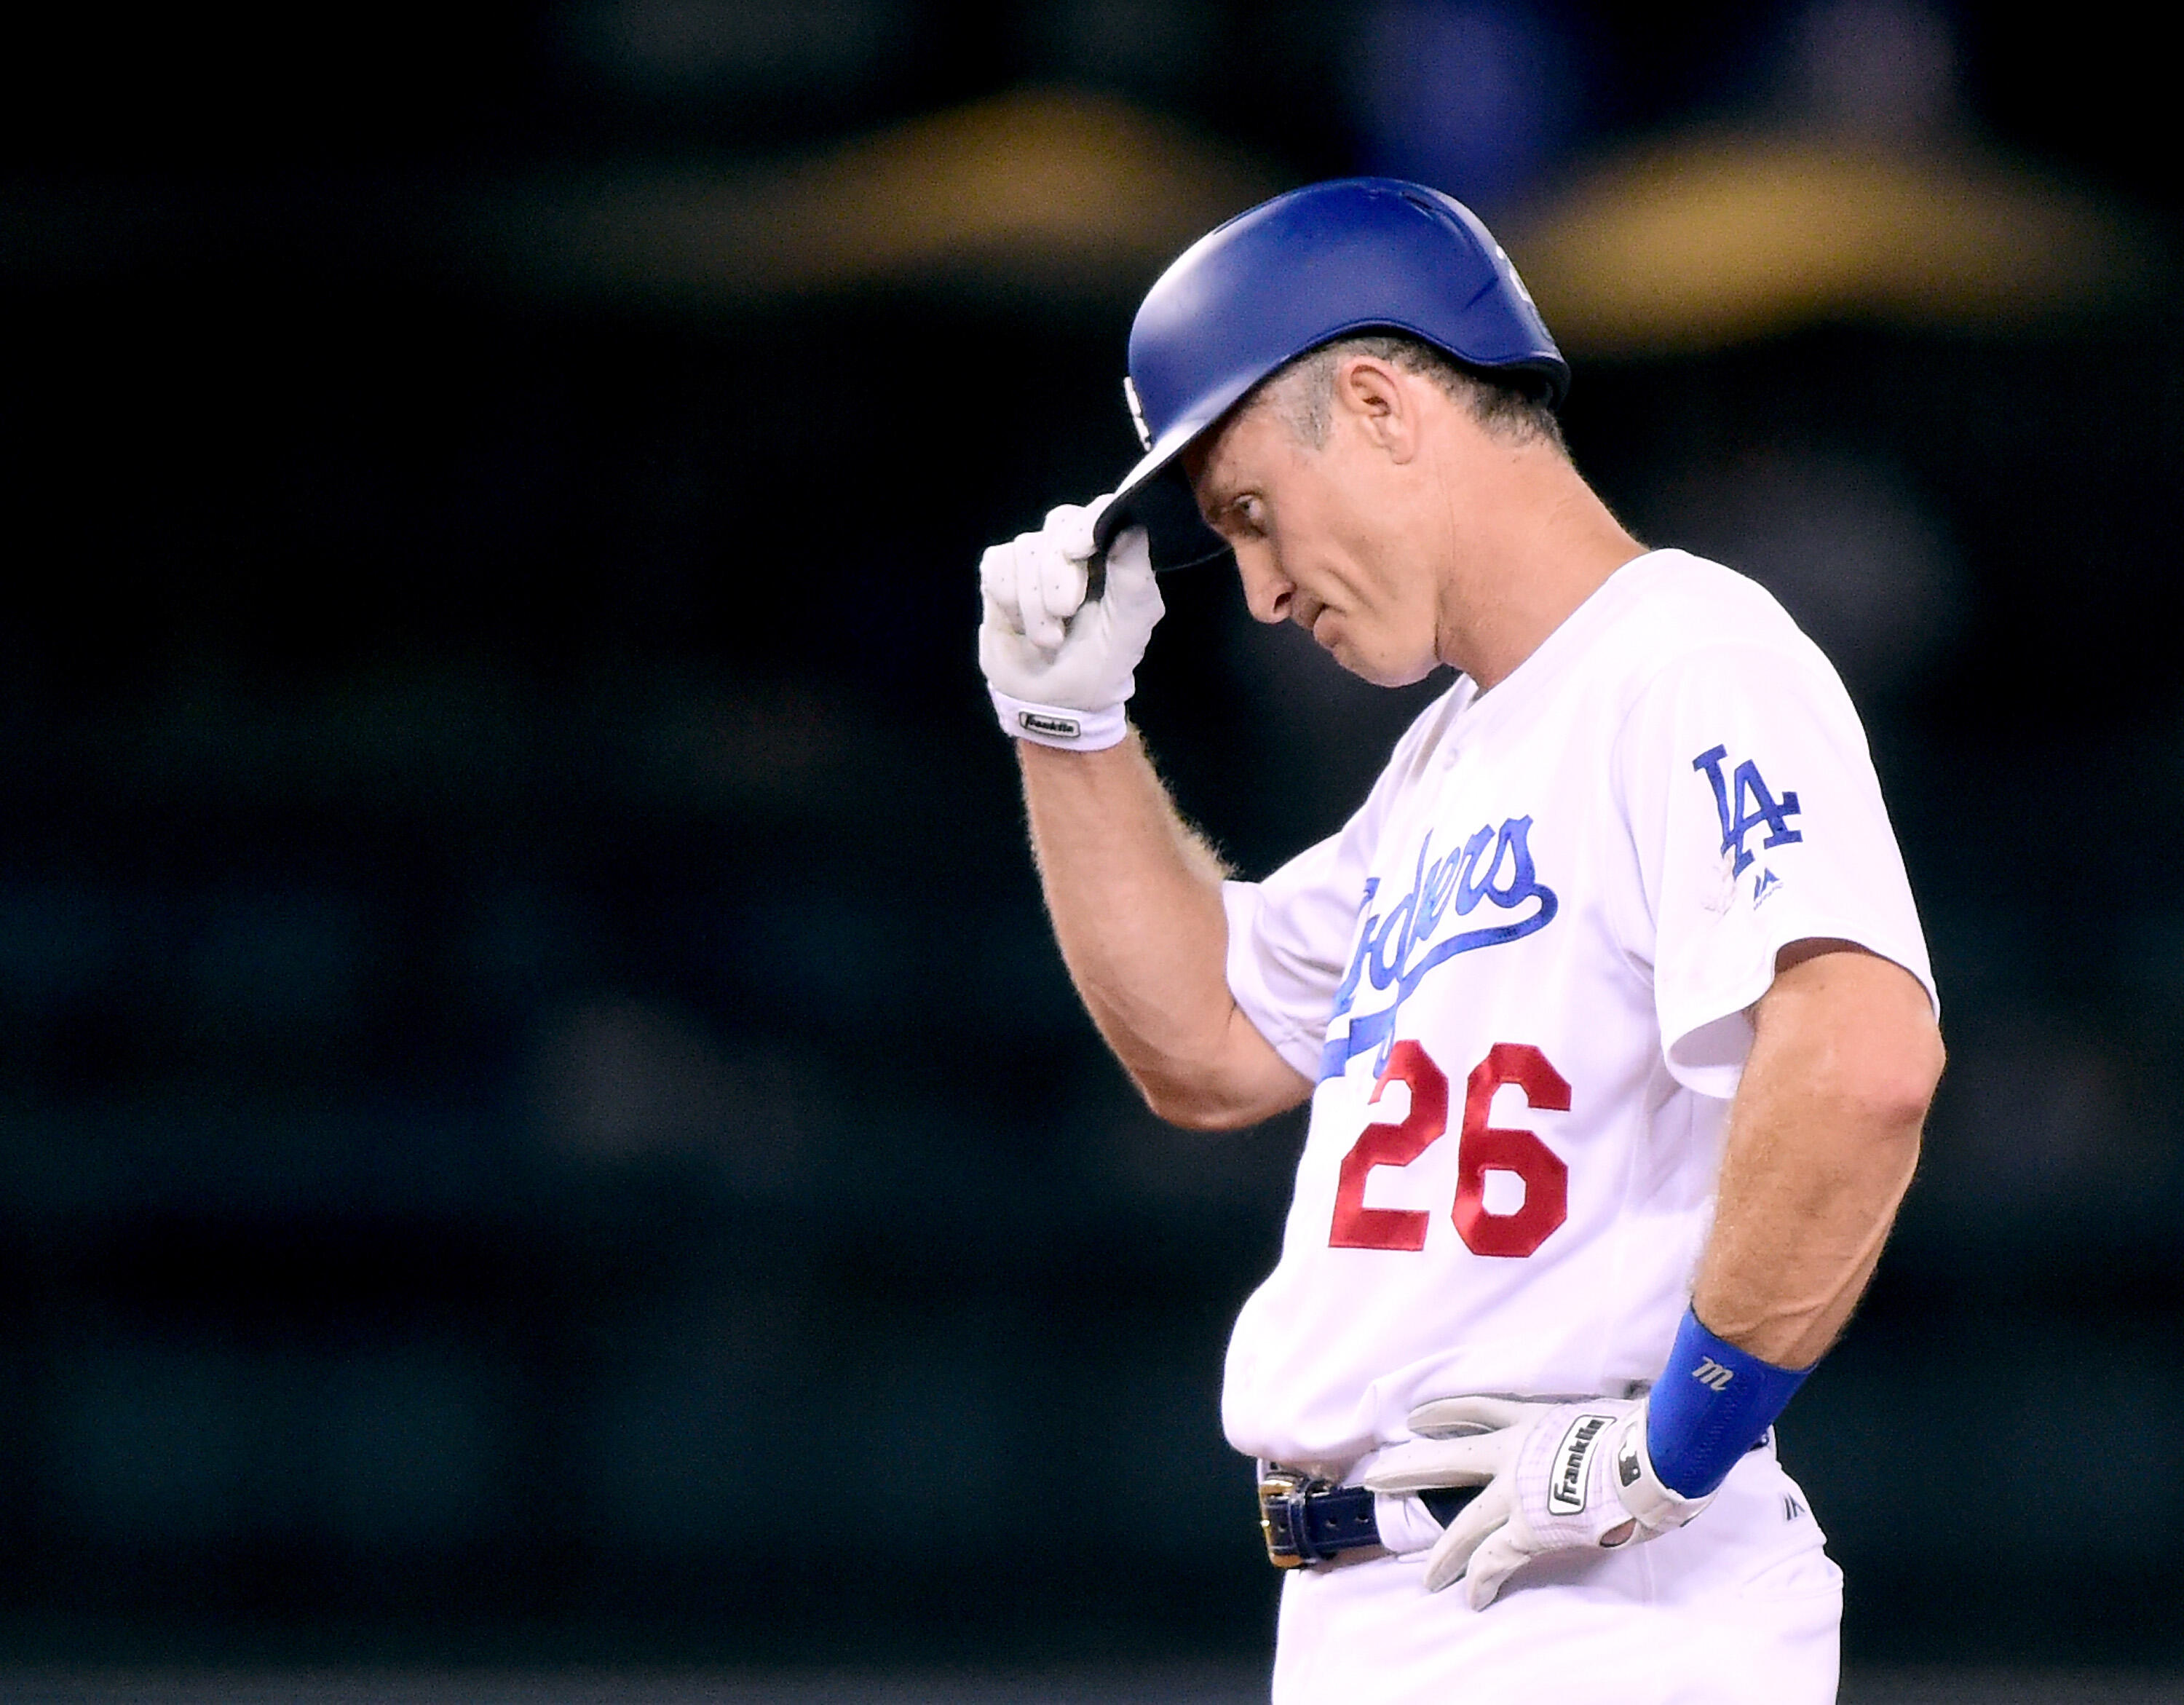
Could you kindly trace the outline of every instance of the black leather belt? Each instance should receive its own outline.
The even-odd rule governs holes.
[[[1258,1482],[1261,1524],[1270,1560],[1276,1568],[1289,1568],[1325,1561],[1345,1551],[1381,1546],[1374,1511],[1374,1494],[1364,1486],[1341,1486],[1297,1470],[1269,1464]],[[1444,1527],[1481,1489],[1468,1487],[1429,1490],[1417,1496]]]
[[[1380,1546],[1373,1491],[1363,1486],[1340,1486],[1321,1477],[1269,1463],[1262,1468],[1258,1490],[1261,1525],[1270,1561],[1279,1568],[1291,1568],[1329,1560],[1342,1552]],[[1414,1495],[1444,1529],[1484,1487],[1426,1489]],[[1771,1426],[1748,1449],[1752,1452],[1771,1446],[1775,1435]]]

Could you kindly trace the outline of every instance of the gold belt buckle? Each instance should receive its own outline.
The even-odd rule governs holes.
[[[1260,1522],[1270,1562],[1278,1568],[1295,1568],[1306,1562],[1301,1542],[1305,1496],[1312,1491],[1322,1489],[1329,1483],[1302,1472],[1269,1463],[1262,1472],[1258,1484]]]

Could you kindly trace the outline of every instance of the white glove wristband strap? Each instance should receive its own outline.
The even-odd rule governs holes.
[[[1128,731],[1127,717],[1121,704],[1093,712],[1021,700],[989,686],[989,693],[1003,730],[1014,737],[1051,747],[1084,751],[1105,749],[1121,743]]]
[[[1620,1432],[1613,1467],[1618,1497],[1640,1525],[1654,1534],[1683,1526],[1703,1511],[1713,1500],[1712,1492],[1695,1498],[1679,1493],[1662,1482],[1651,1458],[1647,1437],[1647,1407],[1643,1403]]]

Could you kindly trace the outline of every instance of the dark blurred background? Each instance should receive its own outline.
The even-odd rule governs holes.
[[[1834,655],[1860,699],[1931,937],[1953,1055],[1921,1178],[1863,1317],[1788,1416],[1784,1446],[1847,1571],[1854,1663],[2184,1665],[2183,1164],[2183,712],[2170,584],[2184,439],[2171,69],[2120,5],[2009,11],[1890,1],[1617,8],[1499,0],[1349,7],[1106,0],[945,7],[909,1],[579,0],[567,5],[142,15],[55,7],[12,21],[0,70],[0,1655],[21,1662],[798,1663],[1263,1661],[1275,1588],[1215,1402],[1228,1318],[1273,1257],[1300,1124],[1210,1139],[1166,1131],[1139,1107],[1077,1006],[1047,935],[972,646],[980,547],[1109,485],[1135,451],[1117,386],[1135,298],[1196,232],[1282,187],[1365,168],[1427,178],[1491,217],[1579,367],[1567,422],[1578,460],[1645,538],[1709,551],[1767,581]],[[1252,875],[1339,823],[1421,699],[1350,683],[1296,634],[1255,629],[1227,575],[1173,579],[1138,709],[1186,807]],[[1144,1487],[1167,1518],[1119,1544],[1100,1499]]]

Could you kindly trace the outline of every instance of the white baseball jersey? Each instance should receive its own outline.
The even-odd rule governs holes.
[[[1485,695],[1462,677],[1410,727],[1364,805],[1344,828],[1260,883],[1228,884],[1228,982],[1241,1008],[1288,1061],[1318,1083],[1279,1263],[1241,1312],[1228,1356],[1223,1417],[1229,1440],[1244,1453],[1335,1473],[1405,1433],[1404,1416],[1418,1401],[1460,1393],[1602,1394],[1656,1376],[1673,1341],[1709,1223],[1728,1110],[1752,1037],[1747,1010],[1770,984],[1778,950],[1804,938],[1842,938],[1887,957],[1934,987],[1921,931],[1859,722],[1832,667],[1763,588],[1720,566],[1669,549],[1625,564],[1511,675]]]

